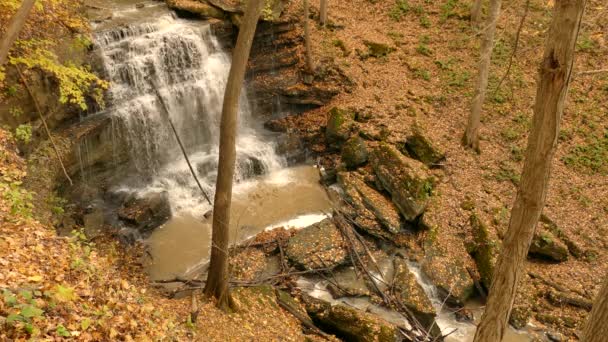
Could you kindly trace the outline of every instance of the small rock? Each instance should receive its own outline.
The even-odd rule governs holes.
[[[394,47],[391,47],[386,44],[366,40],[365,39],[364,44],[367,48],[368,52],[361,57],[371,57],[378,58],[385,57],[392,52],[396,50]]]
[[[553,331],[547,331],[546,334],[547,338],[551,341],[556,342],[561,342],[565,340],[563,335],[561,333]]]

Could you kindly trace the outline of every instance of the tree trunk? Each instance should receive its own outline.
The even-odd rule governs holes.
[[[320,0],[320,24],[323,26],[325,26],[327,21],[327,14],[328,10],[327,8],[328,4],[328,0]]]
[[[474,0],[474,2],[471,8],[470,20],[473,27],[477,27],[481,21],[481,17],[482,11],[483,0]]]
[[[608,334],[608,277],[607,277],[602,288],[597,296],[584,331],[583,342],[601,342],[605,341]]]
[[[480,151],[479,144],[479,130],[481,113],[487,90],[490,64],[491,62],[491,57],[494,45],[494,38],[496,30],[496,25],[500,14],[501,4],[501,0],[490,0],[490,11],[487,18],[481,46],[481,54],[479,62],[477,80],[475,94],[473,98],[468,123],[463,139],[463,143],[465,147],[470,148],[478,152]]]
[[[305,44],[306,66],[307,70],[310,74],[314,74],[314,68],[312,58],[311,41],[309,23],[309,4],[308,0],[304,0],[304,22]]]
[[[560,123],[571,75],[576,41],[586,0],[557,0],[554,8],[553,19],[548,35],[543,59],[540,66],[540,75],[535,102],[533,123],[529,138],[521,181],[512,212],[508,230],[503,242],[503,249],[496,266],[485,311],[475,336],[475,342],[492,342],[501,341],[506,330],[518,283],[525,270],[525,261],[539,217],[544,206],[551,169],[551,165],[556,147]]]
[[[226,309],[229,305],[230,301],[228,290],[228,256],[230,217],[233,179],[234,175],[236,158],[236,135],[239,100],[244,81],[246,67],[258,21],[262,10],[263,0],[249,0],[245,12],[245,16],[238,36],[224,97],[220,129],[220,137],[218,171],[214,204],[212,234],[212,245],[209,272],[204,292],[206,296],[216,298],[218,307]]]
[[[9,51],[22,29],[25,23],[30,12],[34,5],[36,0],[23,0],[21,6],[13,16],[7,25],[7,29],[4,35],[0,41],[0,68],[7,62],[8,58]]]

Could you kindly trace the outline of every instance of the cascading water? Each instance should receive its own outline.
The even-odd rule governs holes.
[[[126,143],[137,172],[138,183],[123,184],[123,188],[136,189],[140,191],[167,191],[173,212],[188,210],[197,215],[204,213],[207,207],[181,153],[155,91],[155,86],[169,108],[169,114],[182,140],[200,180],[207,193],[213,195],[218,155],[219,127],[224,92],[231,61],[214,36],[209,25],[174,18],[168,13],[150,23],[137,23],[99,32],[95,35],[95,42],[101,53],[107,78],[111,83],[109,102],[111,106],[109,110]],[[240,100],[239,123],[237,142],[237,180],[279,169],[283,166],[283,161],[275,153],[273,144],[260,138],[253,126],[247,96],[243,95]]]

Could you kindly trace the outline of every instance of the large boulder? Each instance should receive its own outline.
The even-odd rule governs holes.
[[[406,220],[410,221],[414,220],[423,213],[427,206],[432,193],[435,181],[428,169],[425,165],[418,161],[404,156],[394,147],[386,143],[382,143],[370,153],[370,162],[382,186],[391,194],[393,203],[398,207],[401,213]]]
[[[365,140],[358,136],[354,136],[347,140],[342,148],[341,158],[344,163],[348,169],[354,169],[364,164],[368,161],[368,151],[367,146]]]
[[[568,257],[568,247],[552,233],[539,226],[536,231],[531,245],[529,251],[530,255],[548,259],[559,262],[567,261]]]
[[[289,239],[286,250],[286,255],[288,259],[299,267],[307,270],[327,268],[332,268],[346,263],[348,254],[345,241],[341,233],[330,218],[302,229]]]
[[[317,299],[305,295],[303,299],[307,312],[316,324],[325,331],[332,333],[346,341],[365,342],[392,342],[397,341],[400,334],[397,327],[381,319],[374,315],[367,313],[342,305],[337,305],[333,306],[327,302]]]
[[[426,257],[422,264],[422,271],[426,274],[433,284],[437,287],[442,298],[447,298],[450,303],[457,305],[464,305],[465,301],[474,293],[474,282],[468,272],[465,264],[460,259],[456,259],[449,256],[439,255]]]
[[[486,224],[474,213],[470,217],[470,223],[474,241],[471,247],[469,245],[469,251],[476,263],[481,279],[481,283],[489,290],[491,283],[500,247],[498,240],[494,238]]]
[[[403,152],[415,159],[420,161],[429,167],[438,167],[441,162],[445,159],[445,153],[438,148],[425,134],[420,127],[414,126],[412,134],[408,136],[403,146]]]
[[[400,232],[401,226],[399,212],[396,206],[388,199],[380,193],[366,184],[359,174],[352,172],[340,172],[338,175],[338,181],[343,190],[347,200],[350,203],[357,209],[363,211],[367,210],[373,214],[376,218],[390,233],[395,234]]]
[[[430,300],[419,283],[418,283],[414,274],[410,271],[406,261],[403,258],[397,257],[394,260],[395,273],[394,274],[393,287],[395,294],[400,301],[404,305],[411,311],[419,322],[427,329],[431,327],[435,319],[436,313]],[[433,336],[440,336],[441,332],[436,323],[431,332]]]
[[[332,147],[339,147],[349,138],[356,129],[356,123],[354,120],[354,114],[350,111],[336,107],[335,107],[330,110],[326,128],[326,139],[328,144]]]

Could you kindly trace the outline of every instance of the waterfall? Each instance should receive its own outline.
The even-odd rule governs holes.
[[[207,207],[192,177],[156,95],[155,86],[169,108],[169,114],[181,138],[201,182],[207,193],[213,195],[217,168],[220,120],[224,93],[231,61],[229,57],[213,34],[209,24],[178,19],[168,14],[164,14],[150,22],[134,23],[96,33],[94,42],[102,57],[106,78],[111,82],[108,111],[113,119],[113,123],[125,143],[136,171],[138,181],[122,185],[122,189],[141,191],[167,191],[173,212],[187,210],[200,215]],[[243,94],[240,100],[237,146],[237,181],[281,168],[285,162],[274,153],[274,144],[264,139],[254,127],[247,95]]]

